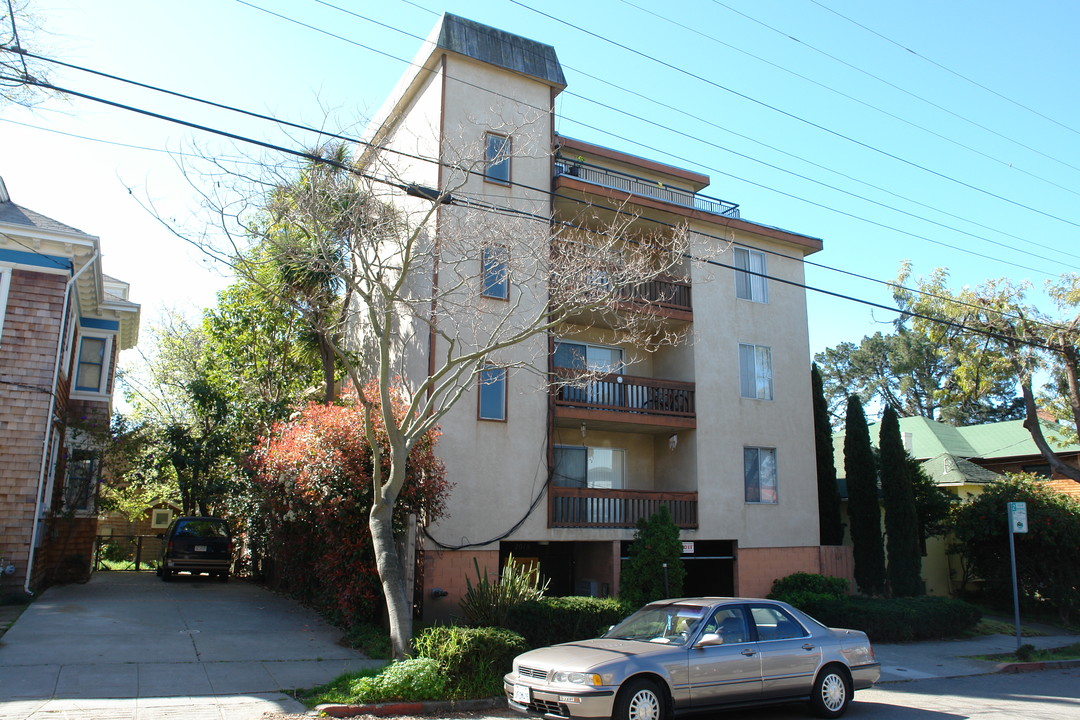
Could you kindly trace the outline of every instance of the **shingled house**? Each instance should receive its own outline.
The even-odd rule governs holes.
[[[136,345],[141,307],[128,299],[129,285],[102,273],[100,239],[14,203],[0,179],[0,469],[0,557],[0,595],[36,591],[52,583],[84,579],[89,573],[97,522],[95,509],[104,436],[111,415],[116,361],[119,351]]]

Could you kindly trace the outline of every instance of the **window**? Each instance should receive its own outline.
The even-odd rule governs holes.
[[[95,392],[104,392],[106,347],[108,343],[107,338],[86,336],[80,340],[75,387],[76,391]]]
[[[559,340],[555,342],[553,362],[554,368],[580,371],[562,379],[571,382],[586,371],[593,374],[594,378],[609,374],[622,374],[623,356],[621,348],[563,341]],[[584,383],[570,384],[559,388],[559,397],[563,400],[618,406],[625,405],[625,386],[621,383],[594,379]]]
[[[744,452],[744,476],[745,502],[773,504],[777,503],[777,486],[776,453],[775,449],[769,448],[745,447]]]
[[[97,460],[97,453],[91,449],[75,448],[71,452],[67,465],[67,476],[64,488],[64,507],[68,510],[79,510],[83,511],[91,509],[96,490]]]
[[[510,137],[493,133],[485,133],[485,180],[509,185],[510,179],[510,165],[512,146]]]
[[[506,368],[489,367],[480,371],[479,380],[479,418],[487,420],[506,420]]]
[[[485,297],[504,299],[508,299],[509,283],[508,270],[509,248],[498,246],[482,248],[482,280],[481,295]]]
[[[7,299],[9,290],[11,274],[11,268],[0,267],[0,343],[3,339],[3,330],[4,318],[6,313]]]
[[[764,303],[768,303],[767,280],[765,276],[767,272],[766,257],[762,252],[736,247],[734,251],[736,290],[738,298]]]
[[[786,640],[807,637],[809,634],[801,624],[781,608],[774,606],[756,606],[751,606],[751,612],[758,635],[758,641]]]
[[[771,356],[771,347],[739,343],[740,387],[741,396],[745,398],[768,400],[773,400],[773,378]]]
[[[625,461],[625,450],[616,448],[569,446],[555,446],[554,451],[554,469],[553,481],[556,486],[582,488],[619,489],[623,488]]]

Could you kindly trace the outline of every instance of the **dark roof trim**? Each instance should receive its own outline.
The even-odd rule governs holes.
[[[566,80],[553,47],[445,12],[437,43],[438,47],[496,66],[533,77],[560,88],[566,87]]]

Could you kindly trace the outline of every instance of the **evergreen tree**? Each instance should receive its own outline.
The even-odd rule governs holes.
[[[628,550],[629,558],[621,577],[620,598],[634,606],[639,606],[655,600],[681,596],[685,574],[681,556],[682,548],[678,530],[666,505],[661,505],[658,511],[647,519],[639,518],[633,542]],[[663,563],[667,563],[667,582],[665,583]]]
[[[842,545],[844,530],[841,518],[841,501],[837,481],[832,438],[832,429],[821,376],[818,368],[815,363],[812,367],[812,385],[816,449],[819,525],[819,542],[823,545]]]
[[[845,469],[849,499],[848,508],[853,546],[855,579],[860,592],[869,595],[883,594],[885,585],[885,566],[876,478],[876,466],[865,415],[860,399],[857,395],[851,395],[848,399],[846,418],[846,431],[844,443]]]
[[[879,438],[881,483],[884,503],[888,578],[893,596],[902,597],[921,595],[924,591],[921,575],[921,558],[919,538],[919,526],[907,453],[903,445],[897,413],[890,407],[886,407],[882,417]]]

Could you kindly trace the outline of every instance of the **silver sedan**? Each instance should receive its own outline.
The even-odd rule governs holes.
[[[673,715],[764,704],[806,701],[819,717],[836,718],[845,712],[855,691],[873,686],[881,672],[865,632],[828,628],[783,602],[745,598],[696,598],[659,601],[642,608],[599,638],[536,649],[514,658],[513,671],[504,677],[504,688],[511,708],[519,712],[553,718],[613,718],[617,720],[669,720]]]

